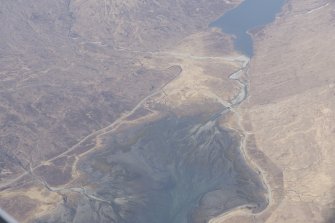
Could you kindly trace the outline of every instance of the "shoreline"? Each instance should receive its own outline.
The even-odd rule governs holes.
[[[250,217],[260,217],[268,212],[275,204],[273,197],[273,190],[271,184],[271,179],[267,179],[275,175],[275,173],[271,173],[268,168],[261,167],[262,165],[266,165],[266,163],[261,163],[254,157],[251,156],[250,151],[247,147],[248,142],[254,133],[246,131],[244,127],[243,122],[244,117],[240,113],[240,107],[250,96],[249,91],[250,86],[249,69],[250,63],[254,54],[256,50],[254,46],[256,41],[258,41],[257,33],[261,30],[263,30],[272,25],[285,13],[285,8],[290,0],[285,0],[279,12],[275,14],[274,20],[262,26],[257,26],[253,28],[246,31],[246,34],[251,38],[253,45],[253,50],[252,55],[253,56],[249,57],[242,53],[242,57],[248,58],[248,61],[245,61],[242,68],[229,76],[229,79],[237,81],[240,85],[245,87],[244,97],[234,106],[230,110],[237,116],[238,124],[238,129],[232,128],[232,130],[240,133],[241,139],[241,145],[240,150],[243,156],[249,167],[253,169],[257,173],[258,173],[261,180],[267,193],[266,196],[268,202],[265,208],[260,211],[256,213],[252,213],[249,205],[243,205],[232,209],[220,215],[214,217],[207,222],[209,223],[219,223],[224,222],[229,219],[235,217],[241,216]],[[222,28],[218,27],[223,34],[234,35],[229,33],[225,33]],[[263,152],[256,147],[253,152],[257,152],[261,153]],[[241,75],[246,77],[245,83],[241,80]],[[235,47],[235,52],[239,52]],[[243,113],[243,107],[242,110]]]
[[[272,205],[272,192],[271,187],[266,177],[266,171],[262,168],[253,159],[248,153],[247,144],[250,134],[252,134],[246,131],[242,123],[243,118],[238,111],[236,111],[243,102],[248,99],[249,95],[248,91],[249,87],[249,82],[248,73],[251,59],[245,55],[236,58],[241,58],[242,63],[242,67],[237,71],[233,73],[229,76],[229,79],[236,81],[241,85],[241,91],[233,101],[243,92],[244,97],[234,103],[232,103],[229,110],[237,117],[238,123],[238,128],[228,128],[234,131],[239,133],[241,138],[241,144],[239,149],[248,166],[254,171],[258,174],[266,192],[267,204],[264,209],[259,212],[255,213],[250,213],[250,204],[246,204],[232,209],[213,218],[208,221],[208,223],[218,223],[226,220],[237,215],[243,215],[258,216],[262,214],[268,210]],[[246,77],[246,81],[244,82],[240,79],[242,75]],[[242,72],[244,74],[238,74]]]

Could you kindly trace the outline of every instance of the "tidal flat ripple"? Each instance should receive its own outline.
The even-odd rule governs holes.
[[[153,122],[126,130],[114,136],[107,138],[105,150],[93,155],[94,162],[83,162],[81,168],[90,179],[89,184],[100,182],[95,190],[97,195],[112,202],[113,211],[107,213],[113,221],[120,223],[195,223],[206,222],[211,218],[236,207],[244,205],[248,206],[251,210],[256,212],[264,208],[267,204],[265,197],[266,192],[260,178],[247,164],[240,151],[240,137],[236,132],[224,128],[219,125],[217,120],[207,120],[202,117],[177,118],[174,114]]]

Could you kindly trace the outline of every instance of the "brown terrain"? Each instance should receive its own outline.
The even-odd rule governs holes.
[[[335,179],[333,163],[334,127],[334,110],[335,78],[332,60],[334,44],[335,3],[328,0],[289,0],[273,23],[253,32],[255,54],[251,60],[234,51],[231,37],[214,28],[208,28],[208,24],[242,1],[198,0],[159,1],[107,0],[101,1],[67,0],[57,1],[35,0],[3,0],[0,7],[0,206],[21,222],[50,222],[183,223],[186,215],[189,222],[315,222],[328,223],[335,222]],[[183,210],[186,205],[195,206],[189,210]],[[244,92],[245,86],[249,86],[249,92]]]
[[[298,1],[290,0],[274,23],[262,30],[254,34],[256,49],[255,55],[250,64],[250,96],[248,100],[240,109],[243,114],[245,127],[250,133],[250,140],[261,152],[255,153],[251,146],[248,152],[251,158],[257,162],[271,189],[272,201],[266,210],[256,215],[248,215],[241,210],[224,215],[212,222],[315,222],[330,223],[335,222],[334,196],[335,192],[335,180],[333,160],[335,156],[334,148],[335,142],[334,137],[335,105],[334,101],[335,89],[335,79],[333,62],[334,40],[335,3],[331,1]],[[271,163],[264,162],[264,157],[272,161]]]

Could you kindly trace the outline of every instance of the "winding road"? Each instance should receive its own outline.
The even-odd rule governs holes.
[[[245,130],[242,123],[243,118],[239,113],[238,108],[248,97],[248,91],[249,85],[248,81],[242,80],[242,76],[248,76],[249,58],[245,56],[231,57],[222,57],[198,56],[175,52],[145,52],[147,54],[153,54],[159,56],[168,56],[177,57],[194,60],[221,60],[232,63],[239,63],[240,68],[229,76],[230,79],[237,82],[240,86],[240,92],[230,101],[222,101],[222,105],[227,108],[236,115],[238,122],[238,129],[230,129],[239,133],[241,138],[240,150],[251,168],[258,172],[262,173],[261,168],[247,155],[246,148],[246,143],[250,133]],[[109,125],[91,133],[83,138],[67,150],[48,160],[43,161],[38,165],[27,170],[17,177],[0,185],[0,190],[7,188],[14,183],[24,178],[25,176],[30,175],[34,177],[39,182],[50,191],[59,193],[66,192],[74,192],[79,193],[88,198],[100,202],[106,203],[113,205],[110,201],[105,200],[95,195],[88,192],[86,188],[82,187],[66,187],[66,185],[62,187],[51,187],[40,177],[35,174],[34,171],[42,166],[68,154],[87,142],[87,140],[96,139],[104,135],[112,132],[125,123],[127,119],[132,115],[150,98],[162,92],[165,87],[180,76],[178,75],[153,92],[142,99],[128,112],[120,117]],[[209,221],[211,223],[215,223],[224,221],[228,217],[239,214],[249,214],[256,215],[262,213],[251,214],[253,213],[248,212],[250,205],[242,205],[244,206],[237,207]],[[262,174],[261,175],[262,180],[269,194],[268,199],[268,207],[271,202],[271,191],[268,184]],[[98,146],[95,146],[79,155],[81,157],[86,155],[98,149]],[[78,156],[73,166],[76,171],[76,165],[79,159]],[[216,116],[217,120],[224,112],[223,112]],[[144,53],[142,52],[136,52],[139,53]],[[262,212],[266,210],[265,208]]]

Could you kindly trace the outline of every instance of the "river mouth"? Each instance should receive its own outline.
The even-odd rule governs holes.
[[[252,38],[248,32],[253,29],[258,27],[262,27],[270,23],[274,20],[277,13],[279,13],[285,2],[285,0],[246,0],[238,6],[225,14],[217,20],[210,24],[211,27],[216,27],[221,28],[223,32],[233,35],[235,39],[234,41],[235,49],[248,57],[252,57],[254,52],[253,47],[253,42]]]
[[[268,205],[267,190],[259,172],[252,168],[246,160],[245,153],[246,134],[242,129],[229,129],[219,124],[221,118],[233,108],[238,107],[248,96],[248,83],[246,79],[249,63],[247,58],[242,67],[230,76],[231,81],[237,81],[240,86],[240,93],[231,101],[217,113],[186,117],[178,117],[172,113],[161,119],[131,127],[116,134],[110,135],[104,139],[104,149],[89,159],[95,161],[82,164],[81,169],[90,179],[89,185],[99,181],[94,190],[97,196],[111,202],[113,209],[109,214],[114,223],[203,223],[233,209],[243,207],[253,213],[257,213],[265,209]],[[249,57],[253,55],[252,40],[247,31],[258,26],[263,26],[272,21],[283,4],[285,0],[247,0],[210,25],[222,27],[223,31],[236,37],[235,42],[236,49]],[[261,9],[256,7],[263,3]]]
[[[114,200],[117,207],[116,222],[129,223],[199,223],[205,222],[222,213],[238,206],[246,205],[255,212],[262,210],[268,204],[264,196],[266,192],[260,178],[246,163],[239,149],[241,138],[236,132],[220,127],[216,120],[208,121],[198,117],[180,118],[171,115],[162,119],[122,133],[108,140],[106,151],[93,158],[99,163],[87,163],[82,168],[92,176],[102,177],[94,180],[101,182],[96,194],[109,200]],[[107,169],[100,168],[103,166],[110,167]]]

